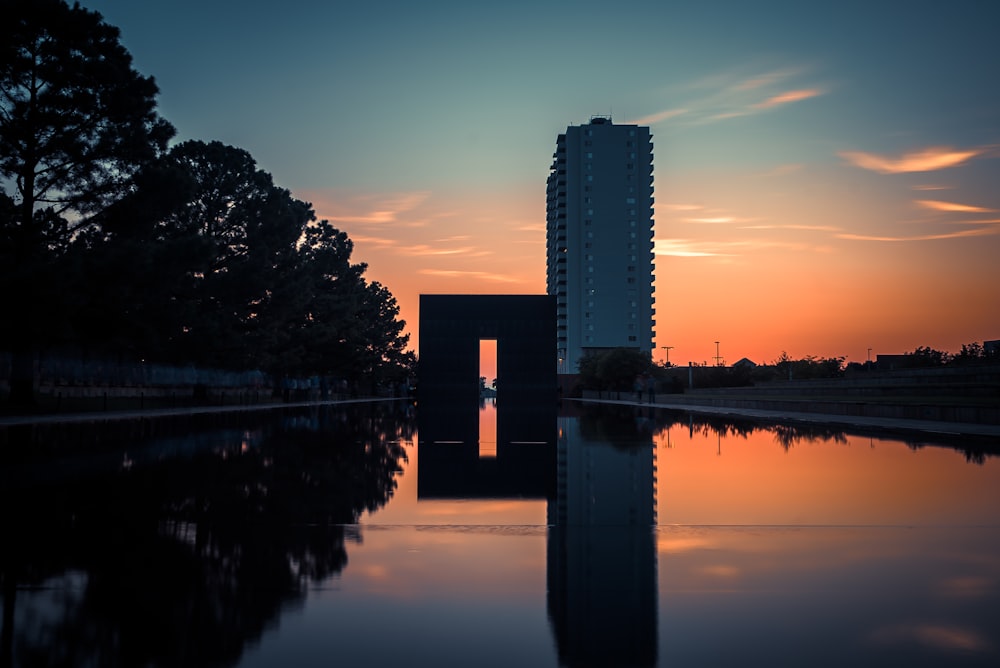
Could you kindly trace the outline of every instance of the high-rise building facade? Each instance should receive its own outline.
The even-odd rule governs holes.
[[[650,128],[636,125],[615,125],[608,117],[595,117],[585,125],[568,127],[559,137],[547,184],[547,293],[557,297],[557,350],[559,374],[576,374],[580,358],[588,353],[618,347],[633,348],[651,354],[653,346],[654,313],[653,280],[653,155]]]

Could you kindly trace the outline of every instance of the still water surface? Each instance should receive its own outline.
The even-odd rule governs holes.
[[[909,443],[892,438],[708,419],[646,408],[564,406],[559,414],[483,409],[474,435],[466,421],[437,416],[417,421],[412,405],[390,403],[198,418],[10,428],[0,433],[3,611],[1,665],[418,666],[913,665],[1000,665],[1000,462],[991,443]]]

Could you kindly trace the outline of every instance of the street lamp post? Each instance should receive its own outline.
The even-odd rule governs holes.
[[[660,347],[665,350],[665,366],[670,366],[669,359],[669,350],[673,348],[675,346],[668,346],[665,345]]]

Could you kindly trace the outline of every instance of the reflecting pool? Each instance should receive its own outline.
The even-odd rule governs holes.
[[[485,405],[476,415],[417,410],[405,401],[207,416],[0,428],[0,501],[3,614],[0,666],[397,666],[642,666],[750,664],[791,665],[1000,665],[1000,461],[997,442],[919,439],[708,418],[645,407],[565,405],[554,408]]]

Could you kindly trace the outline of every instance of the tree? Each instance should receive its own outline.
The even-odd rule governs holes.
[[[635,379],[639,376],[650,373],[654,366],[648,354],[635,349],[623,348],[614,348],[585,355],[579,362],[580,382],[582,387],[589,389],[624,390],[632,389]]]
[[[0,282],[5,294],[5,326],[0,332],[0,345],[9,347],[15,358],[11,381],[11,400],[30,401],[32,392],[31,357],[36,344],[54,339],[53,319],[72,306],[72,300],[51,301],[60,294],[52,287],[65,286],[61,259],[83,230],[97,224],[98,214],[130,188],[133,176],[165,149],[174,129],[155,112],[155,97],[158,91],[153,79],[141,76],[132,67],[131,55],[120,45],[118,29],[103,22],[101,15],[60,0],[3,0],[0,10],[0,178],[13,210],[1,217]]]
[[[933,349],[929,347],[917,347],[914,351],[905,353],[909,365],[915,367],[935,367],[947,364],[950,360],[950,355],[945,352]]]
[[[190,181],[187,196],[176,202],[170,211],[154,225],[153,238],[160,242],[175,242],[192,253],[187,259],[186,280],[180,284],[181,292],[171,296],[178,318],[173,327],[171,347],[179,360],[241,370],[271,363],[265,354],[281,344],[273,336],[292,322],[305,298],[297,271],[299,259],[297,245],[313,215],[310,205],[292,197],[289,191],[274,185],[271,175],[259,169],[249,152],[217,142],[187,141],[171,149],[161,168],[166,173],[181,173]]]

